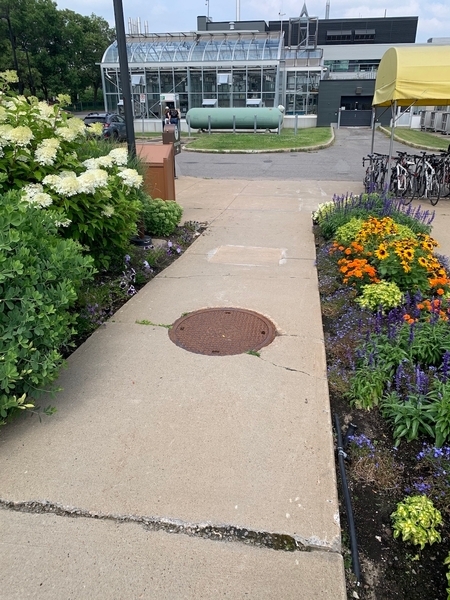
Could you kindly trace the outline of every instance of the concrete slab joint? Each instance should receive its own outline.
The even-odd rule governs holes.
[[[273,532],[256,531],[235,525],[229,525],[206,523],[190,523],[171,518],[107,513],[63,505],[46,500],[12,501],[0,498],[0,509],[33,514],[52,514],[60,517],[93,519],[126,523],[141,524],[146,530],[161,531],[173,534],[175,533],[218,541],[235,542],[289,552],[300,551],[325,551],[340,553],[340,535],[330,542],[314,537],[305,540],[299,536]]]

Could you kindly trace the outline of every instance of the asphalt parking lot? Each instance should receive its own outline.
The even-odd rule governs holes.
[[[266,179],[297,180],[302,179],[322,181],[362,181],[365,170],[362,165],[362,157],[370,153],[372,133],[370,128],[342,128],[335,130],[335,143],[326,149],[307,152],[293,152],[246,154],[236,154],[200,153],[184,151],[176,157],[177,176],[186,176],[216,179]],[[374,141],[374,152],[388,153],[389,148],[389,138],[376,130]],[[411,151],[410,147],[394,142],[394,149]]]

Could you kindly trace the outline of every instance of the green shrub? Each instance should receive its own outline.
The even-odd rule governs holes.
[[[399,445],[402,438],[409,442],[416,439],[421,435],[428,435],[433,438],[434,434],[433,429],[434,425],[430,417],[428,409],[430,401],[428,397],[419,392],[410,392],[407,399],[403,399],[396,390],[386,394],[381,403],[381,414],[393,427],[394,442],[396,447]]]
[[[363,286],[361,295],[354,300],[363,308],[366,308],[372,311],[375,311],[381,307],[384,310],[394,308],[400,305],[404,296],[395,282],[379,281],[381,282]]]
[[[112,257],[124,254],[128,248],[130,239],[136,234],[140,206],[138,199],[142,178],[134,169],[127,168],[128,158],[126,148],[112,148],[87,138],[88,131],[81,119],[75,118],[61,109],[70,99],[62,96],[58,97],[59,103],[51,106],[32,96],[25,98],[8,91],[0,96],[0,193],[13,189],[22,190],[26,199],[54,212],[61,226],[60,233],[63,237],[75,239],[88,249],[99,267],[109,267]],[[7,89],[12,79],[0,73],[0,89]],[[99,133],[101,124],[95,124],[89,130]]]
[[[414,239],[416,236],[416,232],[410,227],[404,224],[398,223],[397,221],[397,233],[393,235],[393,239],[403,240]]]
[[[154,235],[168,236],[173,233],[180,221],[182,216],[182,207],[174,201],[165,201],[161,199],[148,200],[142,199],[142,214],[146,230],[149,234]]]
[[[355,240],[361,228],[363,223],[363,219],[357,218],[352,218],[345,224],[339,227],[336,231],[335,235],[335,239],[337,243],[345,246],[349,246],[351,242]]]
[[[63,360],[59,350],[72,336],[75,316],[68,311],[76,300],[77,292],[83,282],[93,275],[92,258],[82,256],[81,248],[76,241],[61,239],[51,213],[21,200],[19,192],[10,192],[0,198],[0,423],[4,420],[13,409],[25,407],[24,394],[27,398],[27,409],[33,402],[29,398],[36,398],[57,376]]]
[[[431,544],[442,539],[436,528],[442,524],[442,517],[440,511],[435,508],[431,500],[423,495],[415,495],[407,498],[402,502],[398,502],[396,510],[391,515],[394,531],[394,538],[401,536],[403,541],[419,546],[422,550],[427,543]]]
[[[388,379],[384,370],[378,367],[369,368],[366,366],[356,369],[350,382],[350,388],[346,395],[349,398],[351,405],[359,409],[370,410],[379,404],[382,398],[385,386]]]

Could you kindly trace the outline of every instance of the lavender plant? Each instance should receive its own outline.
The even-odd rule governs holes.
[[[421,474],[413,481],[413,488],[431,495],[433,499],[441,509],[448,513],[450,512],[450,446],[446,445],[441,447],[437,447],[429,443],[425,442],[416,457],[417,463],[417,472]]]
[[[353,218],[365,219],[370,216],[384,217],[388,216],[394,219],[399,224],[406,225],[415,233],[429,233],[431,229],[431,224],[434,218],[434,213],[411,205],[405,207],[400,200],[391,198],[384,194],[371,193],[371,194],[333,196],[332,204],[327,203],[321,213],[313,215],[313,220],[318,226],[322,236],[327,240],[332,238],[340,226],[344,225]]]

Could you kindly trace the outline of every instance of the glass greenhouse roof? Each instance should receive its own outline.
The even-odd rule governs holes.
[[[190,34],[171,34],[139,36],[136,40],[129,36],[127,40],[127,53],[129,63],[167,63],[180,62],[184,63],[195,62],[252,61],[275,61],[280,59],[282,46],[282,41],[280,35],[252,34],[231,35],[227,33],[221,34],[208,35]],[[103,56],[102,63],[119,63],[117,41],[108,47]]]

